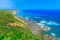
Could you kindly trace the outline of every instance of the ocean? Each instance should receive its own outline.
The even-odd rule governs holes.
[[[26,17],[28,17],[34,20],[35,22],[36,20],[38,24],[40,21],[46,21],[45,25],[49,26],[50,28],[51,26],[51,30],[50,30],[45,33],[49,34],[53,33],[56,34],[56,38],[60,38],[60,10],[22,10],[22,14],[21,12],[22,15],[21,16]],[[20,14],[19,12],[18,15],[19,17],[20,15]]]

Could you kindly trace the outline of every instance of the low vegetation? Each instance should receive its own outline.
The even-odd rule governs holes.
[[[25,24],[27,23],[23,23],[22,21],[19,21],[22,19],[18,20],[15,18],[14,17],[14,16],[11,12],[11,10],[0,10],[0,40],[39,40],[39,37],[33,34],[32,35],[31,29]],[[12,11],[13,13],[13,10]],[[10,23],[11,23],[11,24],[10,25]],[[13,24],[14,23],[16,24]],[[20,25],[17,25],[18,24]]]

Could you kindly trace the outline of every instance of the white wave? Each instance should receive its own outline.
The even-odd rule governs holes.
[[[40,28],[44,28],[44,24],[40,23],[36,23],[42,27]]]
[[[52,28],[48,26],[47,26],[42,30],[48,31]]]
[[[42,21],[39,22],[43,23],[48,23],[46,21],[42,20]]]
[[[54,23],[53,22],[51,21],[46,24],[50,25]]]
[[[48,31],[52,28],[51,27],[44,25],[46,24],[41,23],[37,23],[39,26],[40,24],[40,26],[43,30]]]
[[[27,20],[30,18],[26,17],[24,18]]]
[[[56,22],[54,22],[54,25],[60,25]]]
[[[60,40],[59,38],[58,40]]]
[[[51,33],[52,36],[56,36],[56,34],[55,33]]]
[[[46,24],[50,25],[60,25],[56,22],[51,21]]]

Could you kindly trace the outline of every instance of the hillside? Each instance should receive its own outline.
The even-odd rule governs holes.
[[[39,40],[39,37],[33,34],[31,30],[27,25],[27,23],[23,20],[14,15],[15,12],[16,14],[16,10],[0,10],[0,40]]]

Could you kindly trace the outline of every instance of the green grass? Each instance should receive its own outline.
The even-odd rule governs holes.
[[[39,40],[39,37],[31,33],[31,31],[23,28],[21,27],[18,28],[14,27],[9,28],[5,27],[0,27],[0,31],[2,32],[0,35],[0,40],[4,40],[2,39],[7,40]]]
[[[30,28],[27,27],[29,26],[20,27],[22,26],[7,26],[7,24],[11,22],[12,23],[16,21],[17,22],[23,23],[13,18],[13,15],[8,11],[10,10],[0,10],[0,40],[40,40],[38,36],[33,34],[32,33]],[[25,29],[25,27],[26,27],[26,28]]]

